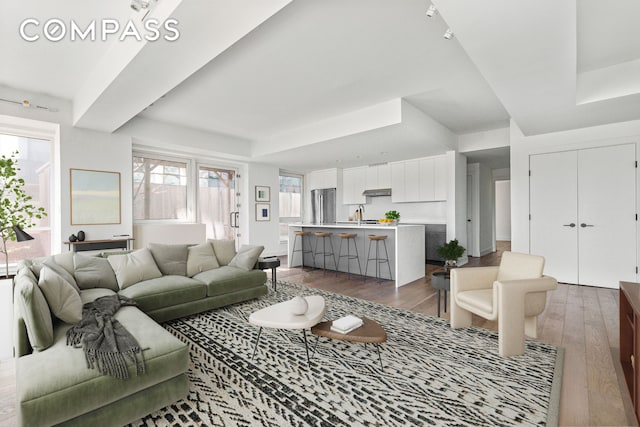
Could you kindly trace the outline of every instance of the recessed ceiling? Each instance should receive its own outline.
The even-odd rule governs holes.
[[[633,71],[640,60],[640,28],[634,21],[640,14],[640,3],[636,0],[558,2],[554,0],[433,0],[439,11],[432,19],[425,16],[430,0],[323,0],[319,1],[261,0],[210,1],[160,0],[159,9],[180,18],[182,37],[173,44],[145,44],[127,63],[127,43],[82,42],[30,43],[20,39],[17,28],[24,19],[33,17],[43,21],[52,18],[85,23],[92,19],[114,18],[123,21],[134,15],[128,1],[80,0],[23,0],[4,7],[0,14],[0,48],[5,66],[0,67],[0,95],[27,90],[74,101],[74,121],[85,127],[113,131],[142,112],[146,123],[160,122],[209,132],[218,143],[225,134],[250,142],[251,161],[284,162],[307,169],[325,167],[339,159],[351,164],[372,162],[367,155],[385,150],[393,160],[446,149],[457,135],[505,127],[511,118],[526,135],[579,128],[640,118],[640,78]],[[370,107],[396,100],[414,107],[410,124],[364,126],[357,134],[335,130],[323,141],[303,133]],[[600,69],[627,74],[615,87],[605,87]],[[122,61],[119,68],[96,77],[102,70],[98,64],[110,55]],[[279,135],[300,135],[298,144],[278,144]],[[452,41],[442,38],[447,27],[456,34]],[[102,85],[84,84],[97,79]]]

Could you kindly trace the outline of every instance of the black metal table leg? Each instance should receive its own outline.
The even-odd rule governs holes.
[[[309,366],[310,364],[310,360],[308,348],[306,332],[306,329],[303,329],[303,333],[305,345],[306,354],[308,363]]]
[[[316,336],[316,340],[312,353],[311,358],[313,358],[315,354],[318,343],[320,336],[318,336],[320,335]]]
[[[446,314],[447,310],[447,290],[444,290],[444,311]]]
[[[257,350],[258,345],[262,329],[262,327],[260,327],[258,333],[256,341],[254,348],[254,349],[251,360],[252,358],[252,361],[254,357]]]
[[[441,290],[439,289],[438,288],[437,305],[437,314],[439,318],[440,316],[440,303],[441,293],[440,295]]]
[[[384,370],[381,359],[380,351],[379,347],[381,346],[378,344],[374,344],[377,350],[378,355],[381,368],[382,372]]]
[[[273,267],[272,270],[272,283],[274,291],[278,290],[277,289],[276,272],[276,267]]]

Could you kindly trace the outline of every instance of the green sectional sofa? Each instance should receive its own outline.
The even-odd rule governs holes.
[[[15,338],[18,422],[22,426],[115,426],[127,424],[186,396],[188,391],[187,371],[189,358],[187,346],[157,323],[193,314],[261,296],[267,294],[266,273],[253,268],[264,247],[245,245],[236,253],[233,241],[213,240],[201,245],[151,245],[147,248],[128,253],[107,254],[96,256],[68,253],[40,259],[26,260],[19,265],[15,280]],[[82,349],[68,345],[66,333],[81,317],[83,305],[101,297],[116,294],[133,299],[137,306],[123,306],[113,315],[137,341],[144,357],[145,373],[138,373],[133,362],[127,363],[129,378],[119,379],[89,368]]]

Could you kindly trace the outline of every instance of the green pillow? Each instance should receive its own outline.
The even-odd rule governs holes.
[[[187,274],[190,278],[203,271],[219,268],[219,265],[212,246],[209,242],[198,245],[188,247],[187,270]]]
[[[54,271],[73,287],[79,293],[80,290],[77,284],[75,279],[72,274],[68,272],[66,268],[59,264],[53,259],[47,259],[43,264],[47,267]]]
[[[248,271],[253,269],[257,262],[258,258],[263,251],[265,246],[246,245],[242,245],[239,251],[229,263],[228,265],[242,269]]]
[[[82,302],[78,291],[64,278],[55,271],[45,264],[41,271],[38,286],[42,291],[52,313],[61,320],[67,323],[74,324],[80,321],[82,317]]]
[[[117,292],[119,289],[115,274],[108,260],[100,257],[75,254],[74,259],[76,281],[80,289],[103,288],[111,289]]]
[[[235,240],[223,240],[209,239],[208,241],[212,244],[215,255],[220,266],[224,266],[229,264],[236,254],[235,245]]]
[[[158,268],[149,249],[146,248],[137,250],[128,254],[118,255],[110,255],[107,259],[115,273],[119,288],[122,290],[136,283],[146,280],[162,277],[162,274]]]
[[[176,275],[187,276],[187,271],[188,244],[165,244],[149,243],[148,247],[158,267],[163,275]]]
[[[53,324],[50,310],[45,298],[37,284],[35,277],[31,271],[24,269],[18,271],[15,281],[15,301],[18,312],[23,319],[27,330],[28,339],[31,346],[34,351],[42,351],[53,345]]]

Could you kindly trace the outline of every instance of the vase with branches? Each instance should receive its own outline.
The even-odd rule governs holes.
[[[7,241],[21,241],[34,239],[22,230],[33,227],[36,221],[47,215],[44,208],[36,206],[33,202],[32,196],[28,195],[24,188],[25,182],[23,178],[18,177],[18,151],[14,151],[10,156],[2,155],[0,159],[0,236],[2,240],[2,247],[0,251],[5,256],[5,277],[9,277],[9,256],[7,248]]]

